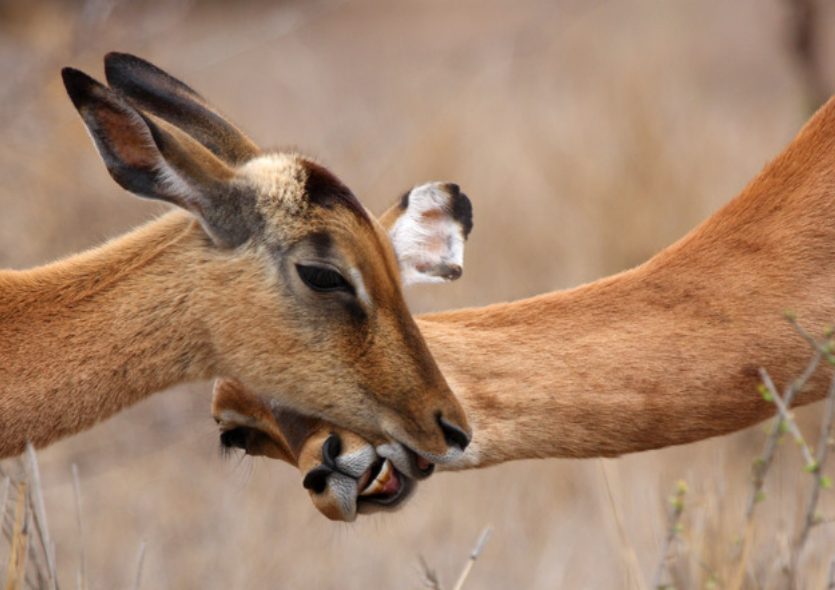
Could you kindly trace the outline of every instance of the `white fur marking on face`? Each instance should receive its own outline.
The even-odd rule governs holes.
[[[445,184],[436,182],[418,186],[410,192],[407,209],[396,221],[389,232],[390,238],[396,252],[401,272],[401,279],[404,286],[417,283],[431,283],[444,282],[451,279],[438,272],[443,268],[456,266],[460,269],[463,265],[463,256],[465,240],[462,226],[449,214],[451,197],[445,188]]]
[[[377,458],[374,448],[369,444],[356,451],[338,456],[335,461],[339,471],[358,479],[368,470]]]
[[[361,273],[356,268],[350,268],[349,274],[355,287],[358,298],[368,307],[372,307],[372,302],[369,296],[363,281]]]

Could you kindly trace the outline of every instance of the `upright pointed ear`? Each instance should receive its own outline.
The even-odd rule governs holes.
[[[66,67],[62,72],[65,88],[82,118],[111,176],[125,189],[139,196],[167,201],[191,212],[216,242],[228,245],[236,245],[248,238],[248,230],[243,220],[236,220],[230,211],[240,211],[242,204],[229,202],[228,183],[233,175],[232,170],[196,141],[177,129],[161,121],[155,121],[134,108],[111,90],[80,71]]]
[[[260,155],[260,149],[235,126],[221,115],[209,102],[187,85],[147,61],[129,54],[112,52],[105,56],[105,72],[108,85],[119,92],[134,106],[164,120],[189,134],[215,155],[230,165],[238,165]]]
[[[464,245],[472,228],[472,207],[469,199],[455,183],[435,182],[419,186],[404,194],[400,201],[381,216],[380,221],[388,231],[397,256],[404,286],[413,284],[450,281],[458,278],[462,275]]]

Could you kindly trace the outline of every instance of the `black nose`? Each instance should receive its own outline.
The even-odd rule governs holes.
[[[324,466],[320,465],[306,474],[303,480],[303,487],[318,495],[324,492],[327,487],[327,478],[332,472],[332,470]]]
[[[337,468],[335,461],[341,452],[341,440],[337,434],[332,433],[326,440],[322,448],[322,460],[323,464],[315,468],[306,474],[303,480],[303,487],[317,494],[323,493],[327,487],[327,479]]]
[[[466,449],[470,441],[469,436],[461,429],[445,420],[440,413],[437,418],[444,435],[445,440],[449,446],[458,446],[462,451]]]

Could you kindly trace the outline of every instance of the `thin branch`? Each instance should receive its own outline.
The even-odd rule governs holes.
[[[787,588],[792,586],[802,552],[811,530],[814,526],[822,522],[817,513],[820,490],[831,486],[831,482],[823,474],[828,454],[829,443],[835,418],[835,375],[831,380],[818,442],[817,454],[814,460],[814,469],[810,471],[815,478],[815,482],[811,489],[803,527],[793,548],[787,579]]]
[[[791,433],[800,448],[806,463],[807,469],[813,469],[816,463],[811,451],[793,417],[777,391],[770,376],[764,368],[760,368],[759,371],[764,384],[769,394],[769,400],[773,402],[777,408],[783,424],[785,424]]]
[[[670,498],[671,505],[669,519],[669,523],[658,567],[655,574],[651,588],[655,590],[661,588],[661,580],[663,575],[667,568],[666,564],[668,557],[670,547],[677,536],[681,529],[680,521],[685,507],[684,498],[688,490],[687,484],[682,480],[677,483],[675,495]]]
[[[829,487],[830,483],[825,478],[823,471],[828,455],[829,443],[833,429],[833,421],[835,421],[835,377],[833,377],[830,386],[825,410],[823,423],[821,427],[817,449],[817,455],[815,461],[815,482],[810,499],[807,513],[806,522],[799,541],[801,545],[805,542],[810,530],[818,521],[815,514],[819,493],[822,488]]]
[[[742,587],[748,560],[751,538],[753,534],[753,514],[757,504],[763,499],[763,488],[766,475],[771,466],[776,448],[783,428],[784,415],[778,411],[773,428],[765,443],[762,455],[755,461],[751,492],[746,508],[744,529],[739,546],[740,553],[736,571],[728,587],[731,590],[737,590]],[[772,383],[771,391],[766,390],[774,400],[779,398],[785,408],[791,408],[796,394],[801,391],[811,377],[815,372],[824,356],[831,358],[828,349],[822,346],[801,327],[791,315],[787,314],[787,319],[803,338],[807,340],[815,351],[814,355],[801,376],[788,385],[782,397],[778,395]]]
[[[761,496],[765,475],[770,467],[780,434],[782,430],[783,422],[782,416],[778,415],[772,431],[765,444],[763,453],[755,465],[754,483],[746,510],[746,521],[750,521],[755,507]],[[798,380],[791,382],[781,400],[787,408],[791,407],[795,396],[805,385],[814,373],[825,353],[816,346],[816,352],[806,369]]]

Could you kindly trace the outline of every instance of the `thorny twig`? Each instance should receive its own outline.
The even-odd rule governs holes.
[[[661,581],[663,575],[667,568],[666,564],[668,557],[670,547],[681,530],[681,526],[680,522],[685,507],[684,498],[688,490],[687,483],[682,480],[677,483],[675,494],[670,499],[671,508],[670,509],[669,524],[665,538],[660,561],[653,580],[651,588],[656,590],[662,588]]]
[[[805,440],[788,408],[780,396],[769,374],[764,368],[759,368],[760,375],[763,380],[764,394],[767,400],[773,402],[777,408],[781,419],[791,433],[800,448],[806,462],[807,469],[811,469],[815,463],[811,450]]]
[[[763,376],[765,397],[774,401],[779,409],[771,432],[765,443],[762,455],[755,461],[751,493],[746,507],[744,531],[740,538],[739,555],[737,570],[728,587],[733,590],[741,588],[745,573],[753,528],[753,514],[757,503],[763,499],[763,488],[766,475],[771,465],[776,447],[785,423],[790,429],[794,423],[789,412],[795,397],[805,386],[817,369],[823,358],[832,359],[829,346],[833,335],[828,332],[826,344],[821,344],[809,335],[797,322],[793,315],[786,313],[786,318],[795,330],[808,342],[815,352],[811,360],[799,378],[791,382],[787,387],[784,394],[780,396],[764,369],[759,369]],[[807,452],[807,467],[814,466],[815,462]],[[798,439],[803,440],[802,435]]]
[[[778,415],[772,431],[765,444],[763,454],[757,461],[755,465],[754,484],[746,509],[746,522],[751,520],[755,506],[760,498],[765,476],[770,466],[783,426],[783,415]],[[803,374],[796,380],[790,383],[781,399],[786,408],[790,408],[796,395],[805,385],[817,369],[824,354],[823,350],[816,346],[816,352]]]
[[[789,573],[787,577],[787,587],[791,587],[801,554],[812,528],[823,521],[817,513],[817,508],[820,490],[831,486],[831,482],[823,473],[827,458],[832,434],[833,422],[835,418],[835,377],[834,375],[829,387],[825,409],[818,442],[817,455],[807,469],[816,478],[811,490],[803,527],[795,543],[791,557]]]

